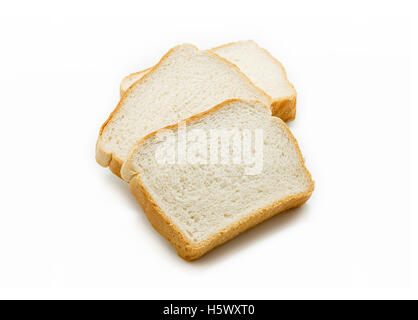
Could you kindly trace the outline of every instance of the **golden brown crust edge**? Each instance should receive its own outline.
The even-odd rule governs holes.
[[[131,192],[141,207],[153,227],[175,247],[179,256],[188,261],[195,260],[199,258],[211,250],[234,238],[241,233],[251,228],[277,214],[289,209],[298,207],[305,203],[311,195],[314,189],[314,183],[309,172],[304,164],[304,160],[297,142],[287,125],[280,118],[273,117],[277,123],[285,128],[295,145],[303,169],[309,180],[309,188],[304,192],[298,193],[277,201],[249,215],[232,225],[227,227],[198,245],[191,243],[183,233],[175,226],[154,201],[132,166],[132,162],[135,151],[145,140],[157,134],[163,130],[176,128],[179,124],[175,124],[161,129],[148,135],[139,141],[133,149],[122,169],[122,175],[125,180],[129,182]],[[185,120],[186,124],[202,117],[209,113],[216,111],[224,105],[234,101],[243,101],[239,99],[232,99],[223,102],[211,109],[191,117]]]
[[[100,142],[98,141],[96,145],[96,162],[102,166],[105,167],[109,167],[112,173],[113,173],[120,178],[121,178],[120,171],[123,164],[123,161],[115,156],[111,153],[110,154],[104,151],[100,146]]]
[[[147,69],[132,73],[127,76],[125,76],[122,80],[120,84],[120,97],[122,98],[125,92],[139,80],[148,72],[149,72],[151,68],[147,68]],[[131,83],[131,78],[136,78],[141,75],[137,80],[133,82],[127,87],[125,84],[127,82]]]
[[[111,113],[108,118],[103,124],[100,129],[99,134],[98,140],[96,144],[96,160],[100,165],[104,167],[109,166],[111,171],[119,177],[121,177],[120,169],[123,163],[121,159],[116,158],[116,156],[112,153],[107,152],[100,146],[101,142],[101,137],[104,129],[121,107],[123,102],[128,94],[136,85],[141,84],[149,77],[154,73],[154,72],[168,57],[170,55],[182,45],[177,45],[169,50],[160,60],[155,66],[151,67],[149,71],[125,91],[117,106]],[[208,50],[201,50],[210,54],[223,61],[227,64],[231,66],[252,86],[267,100],[270,105],[272,102],[271,97],[262,90],[256,86],[252,82],[236,65],[214,53]],[[194,48],[198,51],[200,51],[196,46],[189,44],[182,44],[184,45],[188,45]],[[116,170],[119,166],[119,172]]]
[[[296,115],[296,94],[282,99],[278,99],[273,101],[271,107],[272,111],[272,115],[277,117],[281,119],[285,122],[287,122],[295,119]]]

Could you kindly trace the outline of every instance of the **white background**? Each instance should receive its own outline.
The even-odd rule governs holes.
[[[416,154],[417,82],[416,9],[412,2],[362,1],[293,1],[289,3],[254,1],[177,1],[166,2],[50,1],[3,2],[0,6],[1,195],[0,204],[0,298],[417,298],[417,205]],[[99,127],[119,101],[119,81],[127,74],[153,65],[172,46],[186,41],[204,49],[240,39],[253,39],[266,48],[283,63],[298,94],[297,119],[288,125],[298,140],[317,188],[306,206],[273,218],[193,263],[185,262],[176,255],[175,251],[149,224],[124,182],[95,163],[94,154]]]

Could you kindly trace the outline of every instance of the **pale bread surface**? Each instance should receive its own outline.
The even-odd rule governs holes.
[[[261,47],[254,41],[250,40],[246,41],[240,41],[223,45],[210,50],[238,66],[243,73],[258,87],[272,98],[272,114],[279,117],[284,121],[289,121],[294,119],[296,115],[296,92],[293,86],[288,79],[284,68],[280,62],[276,59],[265,49]],[[122,97],[124,92],[133,84],[146,74],[151,69],[147,69],[127,76],[122,80],[120,87]]]
[[[252,84],[250,80],[234,65],[210,51],[201,51],[189,44],[173,47],[149,72],[136,82],[126,91],[118,105],[101,128],[96,147],[96,159],[99,164],[110,168],[112,172],[119,176],[121,167],[135,143],[148,134],[163,127],[174,124],[182,120],[204,111],[228,99],[236,98],[260,100],[267,105],[271,105],[271,98],[261,90]]]
[[[302,205],[310,196],[314,188],[314,184],[309,173],[304,164],[304,160],[295,139],[283,121],[276,117],[272,117],[270,109],[262,103],[253,101],[228,100],[211,109],[186,120],[187,130],[199,129],[209,133],[214,129],[263,130],[263,171],[255,175],[246,175],[244,165],[205,164],[160,164],[155,157],[160,144],[159,134],[163,132],[173,132],[173,137],[177,139],[178,124],[160,130],[149,135],[138,142],[122,168],[122,177],[129,182],[131,191],[141,206],[152,225],[161,234],[174,246],[181,257],[187,260],[197,259],[209,251],[259,223],[284,210]]]

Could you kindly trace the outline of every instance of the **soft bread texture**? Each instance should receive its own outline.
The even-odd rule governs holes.
[[[259,100],[268,105],[271,105],[271,98],[261,90],[255,86],[251,82],[237,67],[226,60],[209,51],[200,51],[194,45],[185,44],[173,48],[144,76],[127,89],[118,105],[101,128],[96,148],[96,161],[103,166],[108,166],[112,172],[119,176],[121,167],[135,143],[148,134],[163,127],[177,123],[182,120],[204,111],[215,105],[232,98],[252,99]]]
[[[273,115],[279,117],[284,121],[289,121],[294,119],[296,115],[296,92],[293,86],[288,80],[285,69],[280,62],[276,59],[265,49],[258,46],[256,42],[250,40],[246,41],[240,41],[223,45],[210,50],[238,66],[243,73],[259,88],[272,98],[272,104],[271,106]],[[146,74],[151,69],[147,69],[129,75],[123,79],[120,86],[121,96],[123,96],[124,92],[133,84]]]
[[[181,257],[187,260],[197,259],[212,249],[235,237],[244,231],[285,210],[302,205],[310,196],[314,189],[314,184],[306,167],[297,143],[290,131],[283,121],[276,117],[271,117],[271,110],[261,102],[236,100],[228,100],[207,111],[189,118],[185,122],[188,131],[198,129],[209,134],[214,129],[225,129],[251,130],[263,129],[263,170],[258,174],[246,176],[243,164],[198,164],[182,163],[162,164],[155,159],[157,152],[161,145],[160,134],[171,133],[176,146],[179,139],[177,132],[178,124],[154,132],[138,142],[123,166],[121,171],[123,179],[129,182],[131,191],[142,208],[153,227],[173,245]]]

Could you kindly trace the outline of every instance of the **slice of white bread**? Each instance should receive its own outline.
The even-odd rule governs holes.
[[[101,128],[96,147],[96,161],[103,166],[109,166],[112,172],[120,177],[120,168],[137,141],[152,132],[169,125],[175,124],[182,120],[206,110],[215,105],[232,98],[252,99],[259,100],[268,105],[271,105],[271,98],[261,90],[253,85],[249,79],[233,64],[209,51],[200,51],[194,45],[184,44],[173,48],[144,76],[130,87],[124,95],[118,105]]]
[[[314,184],[306,167],[297,143],[287,126],[281,119],[271,116],[271,110],[264,104],[256,101],[228,100],[207,111],[186,120],[184,125],[177,124],[157,131],[139,141],[124,164],[121,171],[123,179],[129,183],[131,191],[142,208],[153,227],[173,245],[181,257],[187,260],[197,259],[212,249],[233,238],[244,231],[285,210],[302,205],[310,196],[314,188]],[[172,146],[180,146],[180,140],[186,141],[187,159],[193,154],[193,139],[182,138],[183,132],[205,132],[208,139],[215,129],[236,130],[244,135],[245,130],[251,133],[258,129],[263,131],[262,139],[258,142],[262,145],[262,171],[247,176],[244,162],[215,163],[208,160],[206,164],[202,162],[163,163],[157,158],[162,146],[162,137],[171,137]],[[253,149],[256,142],[251,142]],[[201,160],[206,158],[201,154]],[[228,155],[232,155],[230,148]]]
[[[238,66],[241,70],[255,85],[261,89],[272,98],[272,113],[285,121],[289,121],[294,119],[296,115],[296,92],[293,86],[288,79],[284,68],[280,62],[276,59],[265,49],[260,47],[253,41],[250,40],[246,41],[240,41],[223,45],[210,50]],[[126,76],[122,81],[120,87],[121,97],[127,89],[149,71],[148,69]]]

